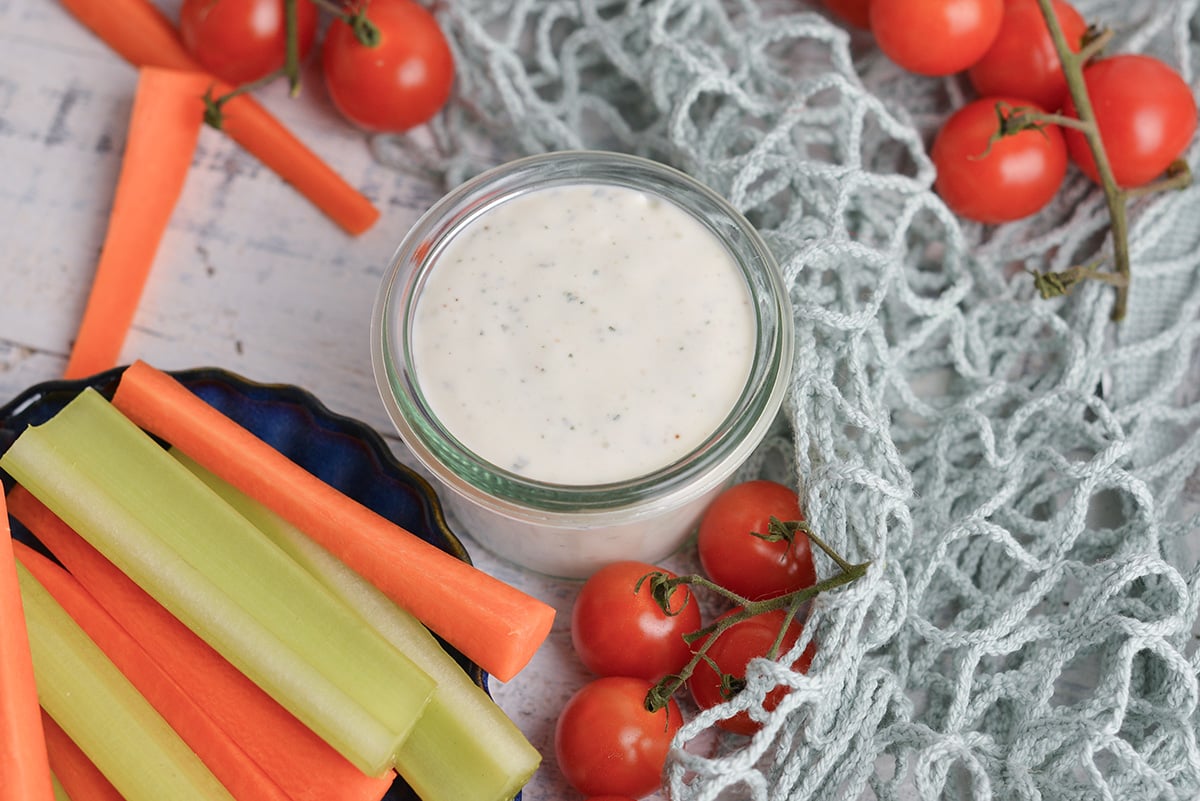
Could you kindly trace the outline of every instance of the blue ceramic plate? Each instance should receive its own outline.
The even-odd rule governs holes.
[[[411,532],[464,561],[471,562],[465,548],[447,526],[436,493],[423,478],[394,458],[382,438],[366,424],[331,412],[311,394],[294,386],[258,384],[217,368],[200,368],[171,373],[174,377],[200,397],[339,490]],[[84,380],[47,382],[30,388],[0,408],[0,453],[4,452],[27,426],[45,422],[86,387],[92,387],[110,399],[124,368],[117,368]],[[446,648],[482,688],[487,688],[487,674],[452,648]],[[389,801],[416,801],[417,797],[402,780],[397,780],[385,797]],[[40,544],[17,522],[12,520],[13,536],[40,549]],[[0,471],[6,490],[12,479]]]

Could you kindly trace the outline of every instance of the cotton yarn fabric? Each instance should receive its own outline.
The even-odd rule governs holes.
[[[1196,622],[1200,600],[1200,187],[1138,200],[1131,207],[1132,284],[1127,319],[1112,323],[1113,289],[1089,281],[1065,299],[1041,300],[1027,271],[1059,270],[1111,254],[1103,193],[1074,170],[1052,206],[1028,221],[988,227],[959,220],[936,198],[927,145],[940,122],[972,94],[962,76],[936,80],[907,74],[874,50],[869,33],[848,31],[814,2],[774,0],[451,0],[436,8],[458,58],[458,85],[453,103],[421,137],[378,137],[373,144],[384,163],[434,174],[449,186],[510,157],[551,150],[593,148],[636,153],[674,165],[720,191],[759,228],[779,259],[791,288],[797,331],[793,380],[777,432],[746,467],[742,477],[767,476],[799,487],[813,529],[852,561],[874,561],[865,579],[817,599],[795,655],[815,637],[819,653],[806,676],[760,659],[743,694],[687,723],[667,764],[670,799],[1188,799],[1200,796]],[[1116,31],[1107,52],[1145,52],[1163,59],[1196,88],[1198,0],[1076,0],[1086,19]],[[715,750],[695,746],[715,720],[746,708],[765,722],[755,738],[726,737]],[[773,713],[763,713],[761,699],[778,683],[792,689]],[[822,576],[837,569],[821,558]]]

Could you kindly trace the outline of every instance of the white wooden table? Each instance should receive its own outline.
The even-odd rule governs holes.
[[[365,236],[350,238],[289,187],[217,131],[203,130],[189,177],[158,254],[120,363],[140,358],[164,370],[216,365],[257,381],[291,383],[308,389],[333,410],[367,422],[385,435],[403,460],[405,448],[394,436],[377,393],[370,365],[369,319],[377,288],[394,248],[417,215],[440,195],[440,188],[374,164],[364,136],[341,121],[331,107],[316,74],[309,70],[301,98],[289,100],[280,85],[260,94],[260,100],[382,210],[382,218]],[[60,377],[82,313],[104,235],[126,135],[137,73],[52,0],[0,0],[0,319],[0,404],[32,384]],[[555,712],[585,677],[571,650],[567,625],[575,584],[543,579],[499,562],[458,529],[477,564],[555,605],[560,613],[551,637],[526,670],[509,684],[492,683],[493,694],[546,757],[541,770],[525,791],[525,801],[578,797],[563,784],[552,755]],[[179,0],[162,0],[163,9],[174,15]]]

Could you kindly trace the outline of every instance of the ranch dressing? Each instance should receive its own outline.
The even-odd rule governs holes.
[[[635,188],[595,183],[546,187],[516,195],[470,221],[449,240],[420,290],[413,313],[410,343],[414,372],[427,404],[453,437],[484,460],[526,478],[555,484],[590,485],[633,479],[673,463],[701,445],[730,413],[744,388],[755,355],[756,316],[743,273],[726,247],[708,228],[673,203]]]

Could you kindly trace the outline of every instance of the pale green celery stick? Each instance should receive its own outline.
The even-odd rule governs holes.
[[[390,600],[362,576],[287,521],[175,449],[170,452],[301,565],[360,614],[439,683],[434,698],[400,750],[395,768],[424,801],[503,801],[512,797],[531,777],[540,763],[540,755],[515,725],[417,619]]]
[[[151,705],[26,568],[18,562],[17,569],[40,704],[98,768],[127,801],[233,801],[232,796]]]
[[[2,467],[189,627],[364,772],[378,776],[391,767],[401,744],[433,694],[435,682],[247,521],[93,390],[86,390],[46,424],[27,429],[0,459]]]
[[[55,801],[72,801],[68,795],[58,779],[57,776],[51,773],[51,779],[53,792]]]

